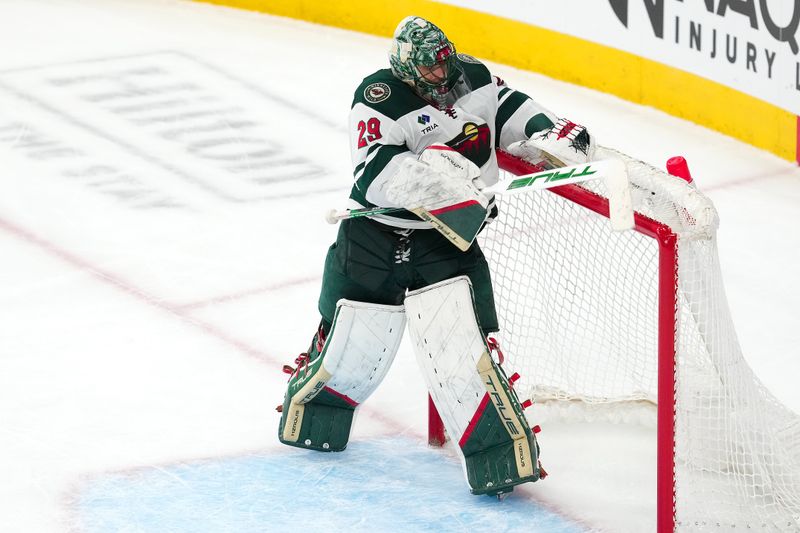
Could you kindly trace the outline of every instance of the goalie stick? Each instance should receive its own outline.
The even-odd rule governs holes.
[[[612,229],[622,231],[632,228],[634,224],[628,175],[623,162],[618,159],[605,159],[599,161],[555,168],[502,180],[484,189],[486,196],[520,194],[596,179],[604,179],[608,192],[609,214]],[[431,224],[462,250],[469,248],[483,223],[482,219],[455,229],[451,220],[442,220],[441,214],[447,213],[447,219],[458,217],[458,212],[466,206],[459,204],[429,211],[421,207],[412,211]],[[342,211],[333,210],[327,213],[326,220],[333,225],[343,219],[394,213],[405,210],[399,207],[375,207]]]

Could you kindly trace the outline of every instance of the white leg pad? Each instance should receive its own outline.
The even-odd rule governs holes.
[[[394,306],[366,303],[342,299],[337,302],[337,310],[331,331],[323,349],[322,364],[326,372],[331,376],[326,385],[329,388],[359,404],[371,395],[384,378],[392,363],[403,335],[405,326],[405,314],[403,306]]]
[[[460,439],[487,391],[476,369],[479,360],[488,350],[474,311],[471,284],[467,277],[460,276],[409,293],[405,301],[406,308],[409,318],[409,328],[419,366],[423,372],[432,398],[439,412],[445,427],[451,438]]]
[[[355,409],[373,393],[388,372],[404,332],[405,322],[404,307],[364,303],[342,299],[338,302],[335,317],[322,351],[304,366],[297,369],[290,379],[284,401],[279,433],[280,440],[289,445],[324,451],[342,451],[348,442]]]
[[[458,443],[472,492],[476,494],[494,494],[511,491],[514,485],[539,479],[538,446],[523,414],[520,404],[503,373],[492,360],[475,313],[471,284],[467,277],[463,276],[443,281],[408,294],[405,301],[410,331],[418,362],[424,374],[430,393],[450,437]]]

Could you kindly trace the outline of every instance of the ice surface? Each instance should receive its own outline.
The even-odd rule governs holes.
[[[486,531],[580,532],[583,527],[526,498],[507,498],[501,502],[491,497],[473,497],[465,491],[442,490],[463,483],[462,469],[456,460],[444,460],[440,452],[404,438],[386,437],[352,444],[346,454],[328,454],[294,450],[177,465],[166,468],[147,467],[136,471],[104,476],[81,494],[79,506],[83,530],[89,533],[126,530],[171,532],[176,531],[210,532],[234,530],[240,533],[267,531]]]
[[[110,531],[234,531],[299,529],[292,510],[320,518],[319,528],[468,530],[475,521],[499,521],[496,529],[645,531],[653,529],[654,438],[651,429],[547,424],[540,436],[549,479],[520,489],[502,503],[469,496],[453,451],[425,449],[425,390],[406,342],[386,381],[359,413],[349,449],[338,455],[312,455],[277,444],[275,405],[281,402],[285,380],[280,368],[306,347],[317,322],[316,301],[323,257],[337,230],[323,221],[326,210],[344,205],[351,175],[346,121],[354,88],[365,75],[385,65],[386,40],[274,17],[174,0],[5,0],[0,9],[0,347],[0,532]],[[771,155],[660,112],[536,75],[492,64],[494,72],[561,115],[585,124],[602,142],[659,166],[676,153],[686,156],[699,187],[713,199],[721,215],[720,252],[733,315],[747,359],[768,387],[793,409],[800,409],[795,377],[800,374],[797,264],[800,254],[800,169]]]

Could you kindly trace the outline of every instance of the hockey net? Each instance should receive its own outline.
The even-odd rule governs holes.
[[[535,401],[531,416],[538,424],[541,416],[610,418],[623,422],[651,418],[658,427],[657,508],[659,531],[744,527],[768,531],[800,531],[800,417],[782,405],[759,381],[743,358],[728,310],[716,246],[717,214],[711,202],[690,183],[609,149],[599,149],[598,158],[615,156],[624,159],[631,180],[636,230],[614,233],[607,222],[608,206],[601,181],[552,189],[552,193],[535,193],[501,198],[499,218],[485,229],[479,241],[491,265],[501,330],[498,336],[507,358],[506,369],[524,376],[515,386],[521,398]],[[517,174],[532,172],[533,166],[500,152],[499,160],[502,171]]]

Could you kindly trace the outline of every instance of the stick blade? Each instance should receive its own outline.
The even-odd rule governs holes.
[[[464,252],[469,248],[479,232],[486,218],[487,210],[482,204],[475,200],[471,200],[429,210],[423,208],[411,209],[416,215],[430,223],[459,249]]]

